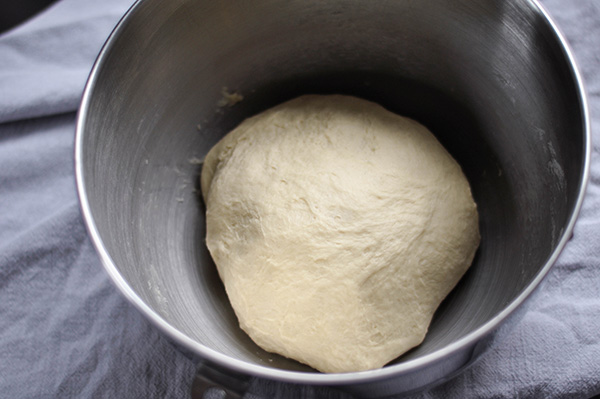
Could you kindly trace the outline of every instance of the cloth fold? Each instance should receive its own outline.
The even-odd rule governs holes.
[[[14,398],[188,398],[196,366],[152,326],[115,288],[102,267],[88,237],[79,210],[74,179],[73,154],[75,115],[85,82],[101,46],[133,0],[60,0],[41,14],[0,36],[0,396]],[[600,168],[597,144],[594,144],[589,189],[573,236],[520,323],[516,325],[511,335],[482,356],[476,364],[446,383],[410,398],[588,398],[600,393],[600,195]],[[565,34],[578,61],[588,89],[590,107],[594,128],[600,121],[600,59],[596,54],[600,39],[600,3],[593,0],[543,0],[543,4]],[[245,398],[351,398],[345,393],[325,387],[294,386],[255,378]]]
[[[0,98],[0,123],[73,111],[77,109],[92,64],[109,34],[131,4],[133,0],[109,0],[98,2],[71,0],[64,0],[56,3],[40,14],[0,36],[0,87],[2,91]]]

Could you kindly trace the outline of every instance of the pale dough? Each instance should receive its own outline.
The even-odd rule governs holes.
[[[479,244],[478,214],[468,183],[458,164],[426,128],[413,120],[396,115],[373,103],[352,97],[336,95],[324,96],[311,95],[297,98],[248,119],[222,139],[207,155],[201,177],[202,193],[206,203],[207,243],[242,329],[262,348],[297,360],[324,372],[347,372],[379,368],[422,342],[435,310],[469,267]]]

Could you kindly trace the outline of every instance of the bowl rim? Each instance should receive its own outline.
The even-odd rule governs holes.
[[[353,385],[372,382],[414,372],[435,364],[442,359],[457,353],[472,346],[496,330],[532,294],[545,278],[570,239],[577,219],[581,210],[588,183],[591,157],[591,124],[587,96],[582,76],[571,49],[563,34],[539,0],[527,0],[542,17],[561,48],[565,59],[568,63],[580,104],[583,133],[583,153],[582,172],[577,194],[577,198],[565,228],[551,255],[529,285],[510,303],[498,314],[476,329],[443,348],[418,358],[372,370],[342,373],[327,373],[283,370],[255,364],[231,357],[197,342],[171,325],[140,298],[120,273],[104,244],[96,225],[86,192],[86,181],[83,164],[83,144],[88,111],[99,73],[103,69],[107,56],[129,21],[142,5],[145,0],[136,0],[120,20],[104,44],[95,61],[85,86],[76,119],[74,156],[76,185],[81,211],[88,233],[104,267],[113,282],[124,296],[155,326],[178,344],[190,350],[201,358],[222,367],[252,376],[262,377],[283,382],[312,384],[313,385]]]

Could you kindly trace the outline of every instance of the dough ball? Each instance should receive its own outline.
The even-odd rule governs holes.
[[[469,185],[458,164],[426,128],[413,120],[396,115],[373,103],[353,97],[336,95],[324,96],[306,95],[282,104],[246,120],[221,140],[207,155],[201,177],[202,193],[206,203],[207,244],[242,329],[263,349],[295,359],[323,372],[348,372],[379,368],[422,342],[435,310],[469,267],[479,244],[478,216]]]

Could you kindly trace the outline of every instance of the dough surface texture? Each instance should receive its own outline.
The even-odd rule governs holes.
[[[419,123],[392,113],[377,104],[353,97],[337,95],[307,95],[284,103],[246,120],[214,146],[206,157],[201,176],[202,193],[206,204],[207,244],[242,329],[263,349],[297,360],[323,372],[349,372],[379,368],[422,342],[435,310],[470,266],[479,243],[478,214],[468,183],[458,164],[427,129]]]

